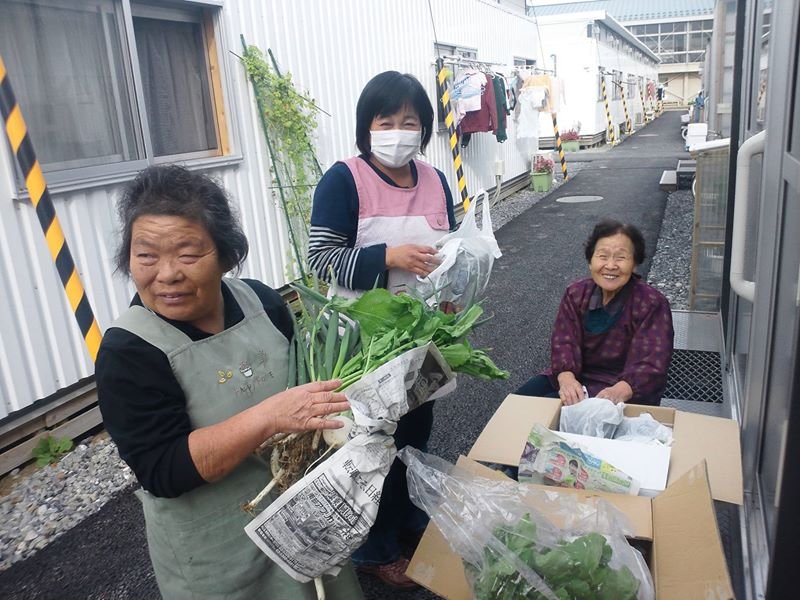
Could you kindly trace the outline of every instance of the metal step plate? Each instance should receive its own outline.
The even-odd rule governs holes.
[[[723,404],[723,398],[720,356],[718,352],[676,349],[673,353],[672,360],[668,375],[667,387],[663,395],[662,405],[668,399]]]

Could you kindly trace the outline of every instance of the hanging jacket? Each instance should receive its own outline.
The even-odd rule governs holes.
[[[497,108],[494,85],[491,76],[483,73],[486,83],[484,94],[481,97],[481,103],[480,110],[467,113],[461,122],[460,126],[462,133],[494,132],[497,126],[498,119]]]
[[[495,134],[497,141],[502,143],[507,140],[507,131],[506,133],[507,124],[508,106],[505,85],[503,78],[499,76],[494,76],[493,81],[494,89],[495,93],[497,118],[497,125],[495,129]]]

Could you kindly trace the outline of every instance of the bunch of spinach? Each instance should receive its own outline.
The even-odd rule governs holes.
[[[552,548],[537,543],[536,525],[527,513],[514,527],[498,527],[493,534],[506,550],[542,577],[559,600],[636,600],[640,583],[626,565],[614,570],[609,564],[613,551],[604,536],[598,533],[590,533],[569,541],[561,540]],[[545,600],[548,596],[534,589],[507,557],[491,547],[484,548],[483,566],[479,569],[471,565],[466,566],[473,580],[474,598],[481,600]]]
[[[433,341],[452,370],[485,379],[507,379],[510,373],[497,367],[484,350],[473,348],[466,338],[480,322],[484,310],[477,303],[456,314],[449,314],[428,306],[424,300],[407,294],[392,294],[385,289],[377,288],[366,292],[357,299],[347,299],[335,296],[329,299],[312,289],[301,285],[294,285],[302,301],[303,310],[295,337],[295,353],[291,371],[297,376],[289,384],[328,378],[340,378],[344,389],[370,372],[408,350]]]
[[[371,372],[407,351],[431,342],[435,344],[452,370],[487,379],[508,378],[510,373],[498,368],[484,351],[472,347],[466,338],[478,323],[483,311],[479,305],[474,305],[458,314],[447,314],[429,306],[423,299],[403,294],[394,295],[381,288],[371,290],[354,300],[339,297],[327,298],[317,289],[295,283],[294,288],[298,295],[299,311],[291,311],[294,322],[294,338],[289,350],[288,388],[314,381],[341,379],[340,391],[344,390]],[[301,478],[310,467],[346,442],[352,425],[352,413],[348,411],[334,417],[346,424],[342,429],[289,434],[277,434],[262,444],[258,451],[268,452],[273,479],[252,501],[244,505],[245,510],[252,512],[275,485],[284,490]],[[321,438],[325,440],[326,450],[320,445]]]

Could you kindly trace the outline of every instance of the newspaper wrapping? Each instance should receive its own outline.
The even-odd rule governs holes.
[[[370,373],[345,391],[353,413],[355,425],[346,444],[287,490],[245,527],[246,534],[272,560],[294,579],[304,583],[322,575],[339,573],[340,566],[365,540],[377,514],[383,483],[397,452],[392,436],[400,418],[409,411],[451,392],[456,386],[455,376],[434,344],[430,343],[408,351]]]
[[[521,457],[519,467],[519,481],[552,485],[635,495],[639,492],[640,483],[617,468],[564,439],[540,424],[535,424],[530,433]]]

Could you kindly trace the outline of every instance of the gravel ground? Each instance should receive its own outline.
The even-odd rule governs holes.
[[[134,485],[135,479],[131,471],[119,457],[115,446],[105,433],[80,443],[58,463],[34,471],[11,474],[7,494],[0,498],[0,572],[13,564],[28,557],[44,547],[89,516],[101,509],[116,493]]]
[[[671,193],[668,197],[660,234],[648,277],[648,283],[659,289],[668,299],[673,310],[689,310],[688,301],[692,248],[693,210],[694,199],[690,190],[680,190]]]
[[[100,509],[124,490],[130,490],[135,484],[135,478],[118,456],[114,445],[104,433],[81,443],[57,464],[40,469],[13,474],[4,480],[0,494],[0,572],[30,556]],[[686,309],[688,294],[693,202],[691,192],[679,191],[669,195],[656,248],[649,271],[648,281],[660,289],[669,298],[673,309]],[[525,189],[502,201],[492,209],[493,227],[496,231],[536,204],[547,194]],[[576,175],[584,165],[574,162],[570,166],[570,176]],[[554,189],[561,185],[561,175],[557,173]]]

